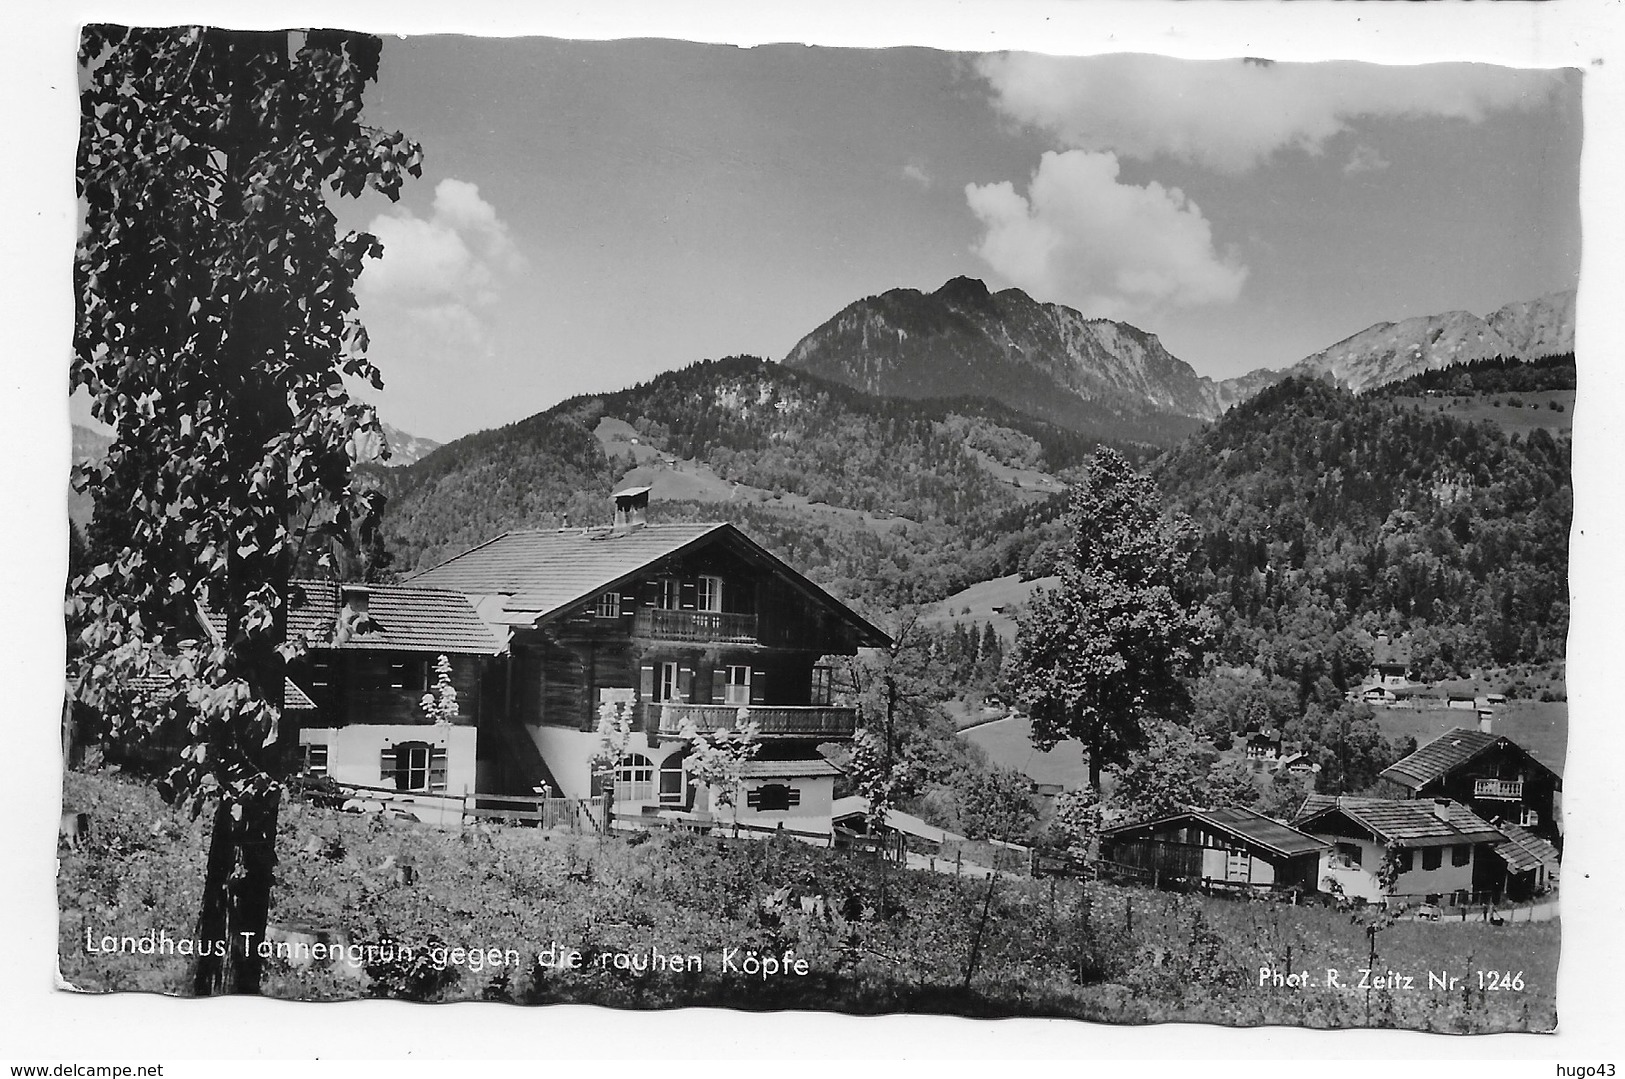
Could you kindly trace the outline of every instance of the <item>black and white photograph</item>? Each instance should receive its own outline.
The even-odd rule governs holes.
[[[1523,59],[1255,49],[1234,34],[1214,51],[1099,39],[958,45],[900,28],[876,48],[808,38],[719,39],[704,32],[400,29],[390,20],[121,20],[111,7],[61,33],[72,185],[52,377],[73,436],[40,573],[61,581],[60,617],[26,671],[61,707],[12,719],[60,735],[60,811],[54,854],[55,1011],[139,995],[145,1016],[217,996],[329,1024],[354,1000],[408,1002],[414,1015],[545,1025],[584,1006],[602,1029],[638,1030],[638,1015],[909,1017],[915,1022],[1045,1021],[1045,1038],[1364,1029],[1411,1033],[1406,1053],[1449,1053],[1450,1035],[1560,1035],[1577,991],[1559,978],[1593,944],[1563,917],[1602,901],[1590,871],[1617,851],[1612,798],[1595,786],[1617,744],[1570,735],[1570,659],[1577,655],[1576,729],[1611,724],[1605,636],[1570,634],[1588,600],[1569,550],[1585,543],[1584,476],[1612,468],[1598,390],[1613,346],[1586,330],[1609,300],[1591,281],[1593,72],[1579,43]]]

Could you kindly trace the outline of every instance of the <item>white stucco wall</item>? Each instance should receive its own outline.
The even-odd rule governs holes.
[[[381,754],[387,748],[406,742],[421,742],[445,749],[446,773],[445,799],[426,798],[411,811],[422,820],[453,825],[460,823],[461,805],[458,799],[475,791],[477,731],[473,726],[410,724],[355,724],[343,727],[303,729],[299,733],[299,744],[327,745],[328,751],[327,774],[336,781],[372,787],[388,786],[381,773]]]
[[[1375,902],[1381,900],[1384,895],[1376,876],[1385,856],[1386,847],[1371,841],[1327,835],[1317,837],[1333,843],[1358,845],[1361,849],[1361,864],[1357,867],[1339,868],[1336,849],[1322,852],[1319,869],[1319,881],[1329,876],[1338,881],[1345,894]],[[1412,849],[1412,870],[1399,874],[1391,893],[1395,895],[1411,896],[1471,890],[1473,879],[1473,851],[1466,865],[1453,866],[1451,847],[1440,847],[1440,867],[1433,870],[1423,870],[1424,848]]]

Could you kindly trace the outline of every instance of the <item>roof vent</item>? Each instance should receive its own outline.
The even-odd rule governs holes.
[[[614,533],[624,533],[644,526],[647,522],[647,510],[650,487],[642,486],[625,489],[614,494],[615,510],[613,529]]]

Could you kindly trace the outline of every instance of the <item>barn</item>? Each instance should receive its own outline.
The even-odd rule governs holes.
[[[1198,886],[1316,890],[1319,857],[1329,844],[1247,808],[1232,807],[1216,809],[1195,809],[1149,821],[1105,829],[1100,840],[1101,860],[1137,870],[1158,885],[1179,883]]]

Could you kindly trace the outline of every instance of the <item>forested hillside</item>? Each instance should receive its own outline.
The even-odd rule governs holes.
[[[606,417],[628,421],[646,442],[677,458],[699,461],[739,487],[734,498],[719,502],[662,501],[651,510],[655,520],[730,519],[816,579],[850,598],[883,608],[938,599],[974,581],[1021,569],[1045,530],[1030,526],[1056,514],[1032,508],[1037,495],[996,476],[989,463],[1063,475],[1083,462],[1096,444],[1079,434],[1021,415],[993,401],[971,399],[915,401],[881,398],[750,357],[702,362],[618,393],[572,399],[520,423],[460,439],[404,470],[372,470],[370,481],[389,494],[388,535],[403,569],[415,569],[508,529],[601,523],[608,518],[608,492],[634,462],[607,456],[592,431]],[[1151,448],[1126,446],[1124,452],[1144,461]]]
[[[1356,657],[1346,632],[1355,627],[1412,632],[1414,660],[1423,673],[1438,677],[1477,666],[1562,660],[1567,630],[1567,542],[1572,513],[1571,443],[1538,428],[1522,438],[1487,423],[1464,423],[1434,409],[1355,395],[1318,381],[1296,379],[1271,387],[1159,461],[1154,473],[1169,500],[1193,516],[1205,537],[1198,569],[1225,626],[1222,658],[1299,680],[1344,682]]]

